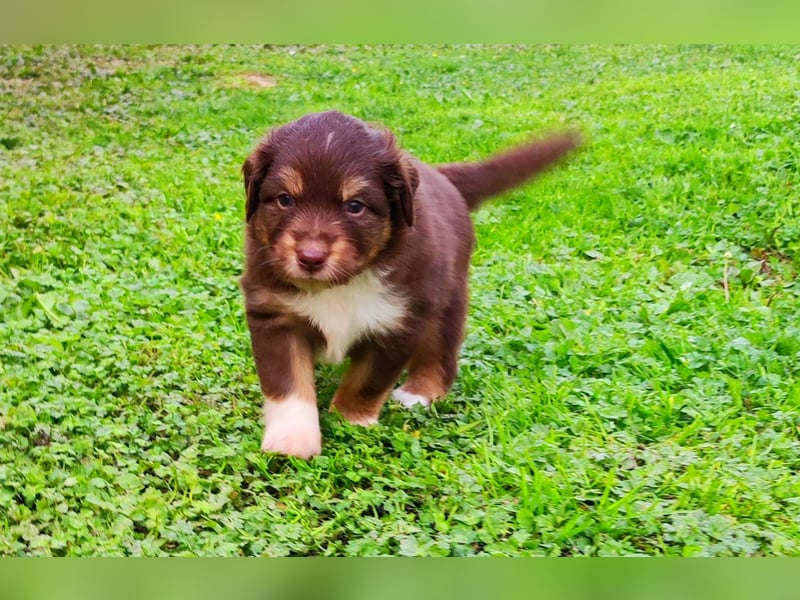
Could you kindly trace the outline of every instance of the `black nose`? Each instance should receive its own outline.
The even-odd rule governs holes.
[[[298,263],[306,270],[313,273],[320,270],[324,265],[329,255],[328,251],[318,247],[312,246],[310,247],[299,247],[296,251]]]

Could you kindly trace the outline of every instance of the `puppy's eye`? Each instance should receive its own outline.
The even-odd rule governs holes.
[[[344,204],[345,211],[349,214],[354,215],[358,215],[364,212],[366,205],[362,202],[358,200],[351,200]]]
[[[291,195],[285,194],[279,194],[276,199],[279,205],[283,208],[289,208],[295,205],[295,202]]]

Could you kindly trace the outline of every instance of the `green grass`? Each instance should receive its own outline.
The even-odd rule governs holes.
[[[172,47],[0,48],[0,555],[96,555],[800,555],[800,321],[800,215],[798,47],[605,47]],[[243,191],[238,168],[266,128],[329,107],[390,126],[406,148],[430,163],[480,157],[546,129],[578,124],[590,139],[585,149],[562,168],[482,209],[475,217],[479,239],[472,276],[472,303],[459,380],[448,398],[429,412],[387,406],[376,428],[354,428],[326,411],[342,369],[318,371],[324,454],[309,462],[261,454],[260,396],[237,282],[242,270]],[[257,87],[247,74],[272,75],[275,86]]]

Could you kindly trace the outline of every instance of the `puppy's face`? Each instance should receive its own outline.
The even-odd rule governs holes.
[[[372,129],[357,119],[333,112],[309,115],[272,131],[248,158],[243,168],[247,198],[247,218],[249,233],[255,243],[256,261],[281,279],[301,289],[312,290],[343,284],[370,266],[400,228],[413,225],[413,196],[417,183],[417,173],[397,147],[390,133]]]

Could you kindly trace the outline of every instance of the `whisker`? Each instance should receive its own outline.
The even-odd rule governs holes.
[[[281,263],[281,261],[276,257],[268,257],[257,265],[260,267],[268,266],[273,267]]]

